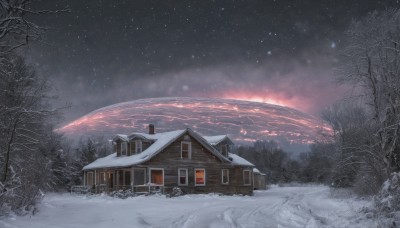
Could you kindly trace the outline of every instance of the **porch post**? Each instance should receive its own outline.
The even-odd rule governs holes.
[[[83,174],[83,186],[87,186],[86,179],[86,171],[84,171]]]
[[[114,171],[116,174],[115,173],[116,179],[115,181],[116,183],[115,187],[116,185],[116,190],[118,190],[119,186],[119,172],[117,170]]]
[[[252,189],[254,192],[254,185],[255,187],[254,180],[254,174],[253,170],[251,170],[252,176]]]
[[[133,193],[134,189],[134,185],[133,187],[134,183],[134,169],[135,168],[131,167],[131,189]]]
[[[97,173],[95,169],[94,171],[94,179],[95,193],[97,193]]]

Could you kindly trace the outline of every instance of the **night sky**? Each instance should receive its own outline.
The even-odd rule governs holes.
[[[41,16],[34,19],[38,24],[49,27],[42,41],[29,44],[27,52],[29,58],[37,67],[39,72],[50,78],[59,97],[55,105],[62,106],[66,103],[71,103],[73,107],[65,111],[65,121],[70,121],[98,108],[120,102],[143,98],[175,96],[229,98],[268,102],[292,107],[308,113],[317,115],[321,109],[331,104],[345,95],[348,88],[335,85],[332,68],[338,63],[336,56],[343,43],[343,34],[353,19],[361,18],[371,11],[400,6],[399,1],[335,1],[307,0],[297,1],[271,0],[249,1],[137,1],[84,1],[80,0],[62,1],[47,0],[35,2],[34,7],[40,9],[54,9],[69,5],[72,13]]]

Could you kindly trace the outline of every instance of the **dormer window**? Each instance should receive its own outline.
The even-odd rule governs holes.
[[[226,145],[221,145],[221,154],[225,156],[226,157],[228,157],[228,145],[224,144]]]
[[[191,159],[191,144],[192,143],[183,141],[182,143],[181,141],[181,159]]]
[[[142,151],[142,141],[140,140],[136,140],[135,143],[135,152],[137,153],[141,153]]]
[[[125,155],[126,157],[127,153],[127,142],[123,142],[119,145],[121,145],[121,156]]]
[[[134,140],[136,141],[132,141],[130,144],[130,151],[131,155],[141,153],[142,151],[142,141],[140,140]]]

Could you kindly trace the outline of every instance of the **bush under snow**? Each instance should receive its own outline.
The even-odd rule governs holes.
[[[391,177],[384,183],[382,188],[378,195],[375,198],[376,209],[379,211],[378,217],[385,218],[389,218],[385,220],[385,226],[389,227],[390,226],[395,227],[400,226],[400,172],[397,173],[392,173]]]

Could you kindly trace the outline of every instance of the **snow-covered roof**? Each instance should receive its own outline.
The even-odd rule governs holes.
[[[257,168],[253,168],[253,173],[256,173],[262,175],[267,175],[265,174],[260,172]]]
[[[175,131],[168,132],[155,134],[154,135],[142,134],[144,137],[147,136],[146,138],[156,140],[151,146],[141,153],[129,156],[119,156],[118,158],[116,153],[112,154],[103,158],[98,159],[95,161],[87,165],[83,168],[84,170],[91,169],[99,168],[122,167],[126,167],[142,163],[148,160],[155,155],[155,154],[163,149],[182,135],[186,130],[179,130]],[[133,134],[139,134],[138,132]]]
[[[97,169],[98,168],[127,167],[140,164],[149,160],[173,142],[179,138],[186,133],[189,134],[195,138],[204,146],[212,152],[212,153],[223,161],[230,163],[234,165],[247,166],[254,166],[254,165],[237,155],[229,153],[229,159],[225,157],[221,154],[214,148],[212,142],[217,144],[223,140],[228,137],[226,135],[216,136],[211,136],[203,137],[194,132],[189,128],[185,130],[180,130],[162,133],[153,134],[137,133],[133,133],[129,135],[123,135],[119,134],[114,137],[114,141],[117,138],[127,141],[133,138],[138,137],[154,141],[154,143],[140,154],[136,154],[129,156],[118,156],[117,158],[117,153],[114,153],[103,158],[100,158],[84,167],[83,170]]]
[[[216,145],[222,141],[228,136],[225,135],[219,135],[215,136],[203,136],[204,139],[209,143],[214,146],[215,145]]]
[[[122,134],[118,134],[112,139],[116,140],[114,139],[120,139],[124,141],[128,141],[129,140],[127,135]]]
[[[219,145],[218,144],[226,139],[228,143],[233,144],[233,143],[229,138],[227,135],[219,135],[215,136],[202,136],[207,142],[213,146]]]
[[[232,164],[242,166],[254,166],[254,165],[245,159],[235,154],[231,153],[228,154],[230,155],[228,155],[232,162]]]

